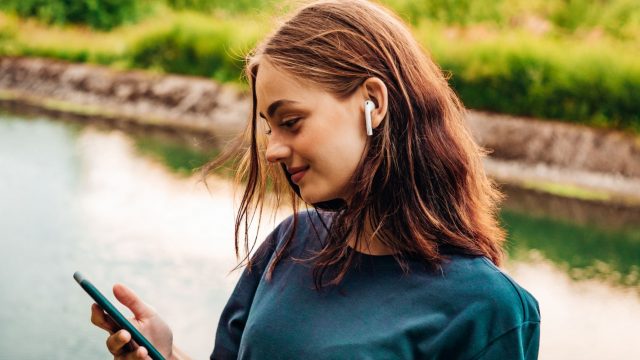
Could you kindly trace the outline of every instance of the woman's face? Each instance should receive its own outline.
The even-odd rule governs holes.
[[[301,197],[308,203],[316,203],[339,198],[348,200],[353,189],[349,182],[358,165],[365,148],[367,139],[364,117],[364,96],[358,91],[345,100],[338,100],[331,94],[303,80],[295,78],[275,67],[264,57],[260,62],[256,83],[258,119],[267,135],[266,160],[272,163],[283,163],[292,179],[300,188]]]

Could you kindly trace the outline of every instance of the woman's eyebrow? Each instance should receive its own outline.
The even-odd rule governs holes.
[[[286,104],[297,103],[296,101],[285,99],[282,99],[275,101],[267,107],[267,113],[269,118],[273,117],[273,116],[278,109],[278,108]],[[266,119],[266,118],[262,112],[258,113],[262,118]]]

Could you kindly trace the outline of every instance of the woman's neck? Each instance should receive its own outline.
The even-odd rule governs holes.
[[[357,234],[352,234],[347,241],[348,246],[357,251],[369,255],[379,256],[386,255],[393,255],[395,252],[390,248],[382,243],[377,237],[373,236],[373,229],[369,221],[365,221],[365,228],[363,233],[359,234],[359,241],[356,240]]]
[[[396,253],[388,247],[382,244],[378,241],[372,241],[367,245],[366,240],[359,243],[356,246],[354,238],[351,238],[348,243],[348,247],[349,246],[356,251],[362,253],[369,255],[379,256],[388,255],[393,255]]]

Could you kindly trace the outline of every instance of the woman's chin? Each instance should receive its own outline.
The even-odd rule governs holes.
[[[305,195],[301,193],[301,197],[306,203],[310,204],[314,204],[322,201],[323,200],[318,200],[319,198],[312,196],[305,196]]]
[[[320,203],[325,201],[332,200],[327,196],[323,196],[323,194],[320,194],[316,192],[309,191],[305,191],[305,187],[301,187],[300,189],[300,193],[301,197],[305,202],[309,204],[313,204]]]
[[[312,193],[301,191],[301,197],[307,204],[318,205],[324,204],[330,208],[337,207],[335,206],[341,207],[340,203],[345,202],[341,198],[334,194],[328,195],[330,194],[324,194]]]

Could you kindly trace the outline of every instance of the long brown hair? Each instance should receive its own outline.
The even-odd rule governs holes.
[[[315,204],[315,208],[328,209],[335,212],[323,247],[315,257],[314,276],[316,287],[340,283],[352,262],[354,254],[345,240],[352,234],[363,234],[366,219],[371,219],[377,239],[396,254],[396,258],[406,270],[405,257],[419,258],[435,269],[443,259],[442,246],[453,247],[467,254],[484,255],[497,265],[501,263],[505,234],[497,219],[497,205],[503,197],[485,173],[480,159],[487,153],[474,142],[465,123],[465,109],[450,87],[442,71],[418,43],[401,19],[382,6],[363,0],[330,0],[314,2],[301,8],[272,34],[265,39],[247,56],[245,74],[251,86],[252,98],[251,118],[241,140],[222,157],[204,169],[215,167],[245,144],[236,179],[247,183],[234,226],[237,256],[242,236],[249,266],[249,227],[255,216],[260,220],[269,178],[278,205],[283,196],[289,196],[294,212],[300,207],[299,189],[289,180],[281,167],[267,164],[264,155],[265,139],[257,129],[257,100],[255,84],[261,58],[267,57],[274,66],[299,78],[310,81],[338,98],[347,98],[369,77],[379,77],[388,87],[388,110],[386,118],[369,139],[369,145],[352,179],[354,190],[349,206],[335,202]],[[294,230],[278,249],[267,273],[268,278],[283,257],[295,231],[295,215]]]

